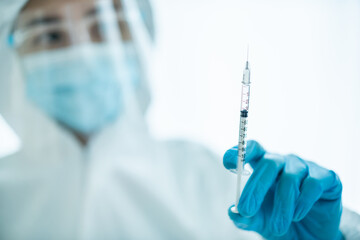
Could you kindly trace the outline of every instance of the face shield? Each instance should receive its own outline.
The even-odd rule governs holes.
[[[105,126],[118,120],[132,124],[142,120],[149,101],[149,95],[147,85],[145,64],[149,51],[150,37],[143,22],[137,3],[132,0],[117,1],[107,0],[83,0],[79,1],[51,1],[38,7],[33,7],[26,8],[20,13],[11,36],[11,43],[16,50],[22,71],[26,97],[33,104],[62,125],[78,133],[85,135],[90,135],[100,130]]]

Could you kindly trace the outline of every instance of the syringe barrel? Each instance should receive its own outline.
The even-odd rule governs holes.
[[[250,92],[250,73],[249,64],[250,63],[246,62],[246,66],[243,73],[242,89],[241,100],[241,109],[239,133],[239,140],[238,151],[239,163],[240,165],[240,161],[243,163],[245,157],[246,145],[247,126],[248,120],[247,120],[249,108]]]

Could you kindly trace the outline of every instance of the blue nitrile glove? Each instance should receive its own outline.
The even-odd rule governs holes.
[[[240,198],[238,208],[239,214],[233,213],[230,206],[228,213],[231,219],[237,227],[246,230],[257,232],[267,239],[302,239],[306,240],[317,239],[342,239],[342,235],[339,229],[339,225],[342,212],[341,193],[342,195],[342,185],[340,179],[334,172],[321,167],[312,162],[305,161],[294,155],[282,155],[266,152],[262,146],[255,141],[248,141],[246,151],[246,156],[245,161],[251,165],[254,170],[245,187]],[[237,146],[226,152],[223,159],[224,166],[229,170],[237,168]]]

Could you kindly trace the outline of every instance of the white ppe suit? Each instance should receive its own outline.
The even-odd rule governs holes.
[[[152,139],[144,125],[136,125],[117,122],[108,126],[90,142],[86,149],[82,148],[72,135],[43,114],[40,110],[30,104],[23,94],[23,85],[19,76],[10,68],[18,68],[9,50],[5,49],[4,36],[1,37],[1,55],[6,57],[6,62],[0,70],[0,112],[20,136],[22,143],[22,149],[15,154],[0,160],[0,239],[130,239],[261,239],[259,235],[237,229],[227,216],[227,209],[234,201],[235,178],[222,167],[221,159],[202,147],[194,144],[180,141],[159,142]],[[343,214],[342,227],[346,239],[360,239],[360,230],[355,227],[360,225],[359,216],[346,210]],[[7,26],[1,26],[1,22],[19,10],[21,3],[11,0],[2,2],[0,9],[9,9],[0,13],[0,30],[3,36]]]

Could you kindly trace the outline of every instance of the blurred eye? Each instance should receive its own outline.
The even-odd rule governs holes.
[[[51,47],[55,46],[60,45],[65,42],[65,35],[63,32],[56,30],[52,30],[54,31],[50,31],[42,33],[35,37],[34,42],[33,42],[35,46],[44,46]]]

